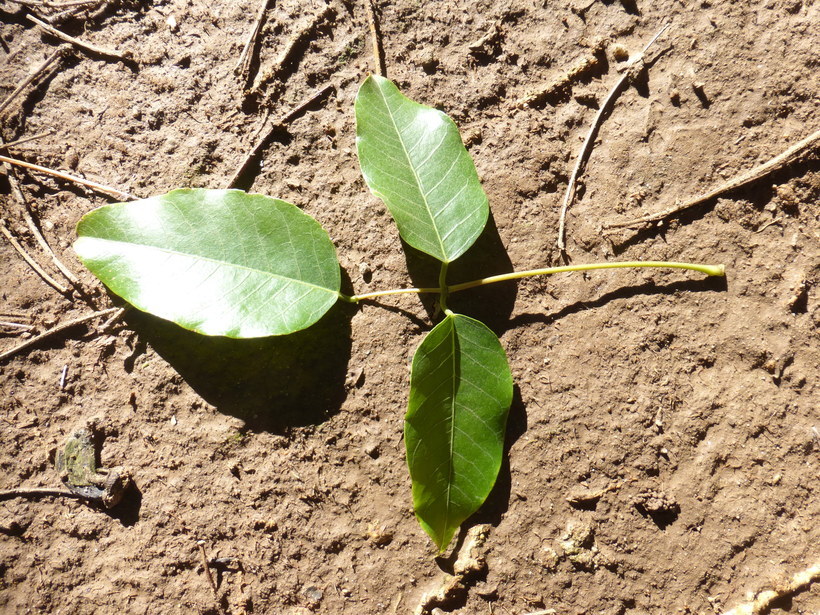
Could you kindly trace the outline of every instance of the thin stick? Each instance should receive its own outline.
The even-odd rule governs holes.
[[[0,321],[0,326],[5,327],[21,329],[28,331],[34,328],[30,325],[19,323]]]
[[[68,35],[48,24],[30,15],[26,15],[27,19],[41,28],[50,34],[75,46],[85,51],[102,56],[107,57],[128,63],[131,60],[129,52],[122,53],[93,45],[76,38]]]
[[[382,41],[375,8],[373,4],[373,0],[364,0],[367,8],[369,25],[371,36],[373,54],[378,73],[383,77],[387,77],[386,66]]]
[[[85,1],[74,3],[66,3],[67,9],[60,12],[43,18],[46,22],[53,26],[84,13],[88,21],[94,21],[100,17],[112,0],[83,0]],[[90,13],[93,9],[97,9],[94,13]],[[61,8],[56,6],[53,8]]]
[[[115,307],[103,310],[97,311],[56,326],[18,345],[11,349],[0,354],[0,362],[1,362],[38,343],[47,338],[60,333],[70,328],[97,318],[112,314],[120,309]]]
[[[63,2],[50,2],[46,0],[8,0],[10,2],[24,6],[36,8],[54,8],[58,9],[86,5],[100,4],[102,0],[74,0]]]
[[[779,599],[797,592],[807,587],[815,581],[820,580],[820,562],[819,562],[805,570],[794,575],[789,581],[773,590],[762,591],[756,595],[753,601],[739,606],[731,610],[724,613],[723,615],[758,615],[762,613],[768,612],[773,602]]]
[[[23,209],[25,219],[29,228],[30,232],[34,235],[44,252],[49,255],[56,268],[63,274],[70,283],[76,287],[81,288],[80,281],[62,262],[56,255],[44,238],[39,228],[33,219],[28,204],[10,165],[6,164],[7,172],[7,176],[13,192],[20,202]],[[0,144],[3,144],[2,136],[0,136]]]
[[[0,105],[0,116],[11,103],[23,90],[43,73],[55,62],[63,57],[68,50],[68,46],[60,46],[27,77],[18,85],[15,89]]]
[[[219,594],[217,587],[210,569],[206,551],[204,545],[204,541],[200,540],[197,540],[197,544],[200,550],[207,578],[212,589],[219,611],[222,612]]]
[[[316,101],[324,97],[333,89],[333,85],[328,85],[323,88],[279,118],[275,121],[264,135],[250,151],[227,184],[227,188],[234,188],[240,179],[246,172],[252,163],[259,158],[263,150],[267,145],[276,130],[287,124]]]
[[[262,0],[254,26],[250,33],[241,53],[237,64],[234,70],[235,74],[241,75],[247,80],[250,65],[257,45],[258,37],[265,14],[271,0]]]
[[[99,329],[101,333],[107,333],[110,328],[123,317],[126,312],[128,308],[123,307],[125,308],[121,308],[110,317]]]
[[[84,500],[88,499],[80,493],[71,491],[67,489],[51,488],[20,488],[0,491],[0,500],[5,500],[17,498],[61,497],[65,497]]]
[[[127,200],[138,200],[137,196],[98,183],[87,180],[65,173],[12,158],[5,157],[0,155],[0,162],[16,165],[28,169],[53,176],[61,179],[79,184],[93,189],[103,193]]]
[[[0,311],[0,317],[21,320],[26,320],[31,321],[32,319],[29,315],[24,312],[18,312],[10,311],[6,312],[4,311]]]
[[[12,141],[3,143],[0,143],[0,150],[5,150],[9,148],[18,146],[28,142],[32,141],[52,135],[56,132],[52,129],[48,129],[50,130],[44,132],[33,135]]]
[[[628,261],[626,262],[614,262],[572,265],[530,270],[507,273],[444,287],[448,293],[452,293],[480,286],[529,277],[562,273],[621,268],[668,268],[692,270],[711,276],[725,276],[725,265],[708,265],[692,263],[657,261]],[[368,293],[349,297],[342,295],[342,299],[354,303],[364,300],[388,295],[414,293],[441,293],[442,288],[406,288]]]
[[[603,226],[604,229],[625,228],[644,225],[676,216],[686,211],[718,197],[725,193],[730,192],[755,182],[793,163],[820,140],[820,129],[769,161],[735,177],[714,189],[702,195],[683,203],[659,212],[623,222],[610,223]]]
[[[76,7],[88,5],[95,5],[102,4],[103,0],[72,0],[74,1],[58,2],[43,2],[44,6],[51,8],[61,9],[64,8]]]
[[[24,201],[23,207],[24,215],[28,227],[37,240],[44,252],[48,254],[56,268],[75,286],[80,286],[80,281],[76,275],[68,269],[56,255],[49,245],[40,231],[32,217],[26,202]]]
[[[566,252],[565,237],[565,224],[567,211],[574,201],[577,180],[583,169],[591,152],[594,140],[604,116],[608,111],[623,88],[637,77],[644,68],[643,60],[645,54],[649,48],[668,28],[670,24],[665,24],[645,46],[641,52],[634,58],[630,60],[629,64],[623,75],[616,83],[599,109],[594,119],[580,151],[570,178],[559,215],[559,226],[557,236],[557,246],[562,253]]]
[[[45,282],[64,295],[69,294],[69,289],[58,282],[47,273],[40,266],[28,253],[12,234],[7,227],[6,221],[0,217],[0,231],[24,259]]]

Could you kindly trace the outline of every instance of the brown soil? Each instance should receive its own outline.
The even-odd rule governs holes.
[[[644,80],[623,92],[601,129],[568,222],[568,251],[572,262],[637,259],[726,263],[727,280],[655,270],[592,273],[510,283],[453,297],[454,308],[489,322],[508,352],[516,384],[506,459],[497,487],[471,524],[492,524],[483,548],[487,566],[438,608],[455,613],[716,613],[820,558],[820,382],[820,214],[820,166],[817,154],[658,228],[603,237],[601,224],[664,209],[769,159],[819,128],[820,6],[812,0],[729,2],[518,0],[510,3],[401,0],[377,2],[388,75],[413,99],[445,109],[459,124],[489,195],[494,221],[451,280],[555,264],[558,210],[575,157],[599,104],[620,75],[613,44],[637,53],[666,20],[674,24],[653,49],[662,52]],[[402,437],[410,357],[434,318],[429,304],[405,295],[358,308],[339,305],[315,327],[288,338],[243,342],[201,338],[139,313],[105,333],[99,321],[67,331],[0,365],[0,489],[61,484],[50,458],[78,421],[99,418],[102,465],[130,467],[138,487],[110,514],[65,498],[0,502],[0,611],[7,613],[411,613],[452,567],[454,556],[436,560],[434,547],[413,518]],[[133,63],[79,54],[23,93],[1,119],[6,142],[52,129],[53,135],[11,149],[11,155],[145,196],[184,186],[224,187],[255,140],[268,111],[276,118],[328,83],[335,90],[275,134],[251,189],[299,204],[331,232],[350,288],[356,292],[436,282],[428,261],[404,250],[384,206],[366,191],[356,163],[353,106],[358,85],[374,66],[365,0],[331,0],[332,11],[296,45],[291,61],[254,98],[233,71],[260,2],[162,0],[114,4],[100,16],[66,20],[63,30],[100,46],[132,51]],[[74,184],[16,171],[48,243],[94,293],[64,298],[44,283],[5,240],[0,240],[0,322],[30,317],[35,333],[112,303],[70,250],[79,217],[109,200]],[[30,9],[1,0],[0,98],[4,98],[59,42],[24,19]],[[263,75],[324,4],[281,0],[268,10],[254,74]],[[610,41],[587,72],[538,106],[517,108],[516,101],[567,73],[604,38]],[[2,176],[2,216],[44,268],[58,275],[29,232],[20,205]],[[778,601],[771,613],[820,613],[820,587]],[[3,326],[2,350],[20,342],[19,330]],[[219,603],[208,581],[201,546],[210,560]],[[577,490],[603,491],[589,500]]]

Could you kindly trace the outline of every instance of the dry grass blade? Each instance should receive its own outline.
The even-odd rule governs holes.
[[[122,53],[90,44],[74,37],[68,35],[48,24],[28,14],[26,18],[48,33],[77,47],[87,52],[101,56],[110,58],[125,62],[131,62],[131,54],[127,51]]]
[[[15,237],[10,232],[4,219],[0,219],[0,231],[35,272],[48,284],[63,295],[69,294],[69,289],[58,282],[46,272],[40,266],[28,253]]]
[[[4,156],[0,156],[0,162],[6,163],[49,175],[85,186],[103,193],[109,195],[126,200],[137,200],[137,197],[129,193],[65,173],[16,159]]]

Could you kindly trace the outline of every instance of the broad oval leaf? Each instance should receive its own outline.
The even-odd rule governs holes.
[[[443,552],[461,523],[479,508],[491,491],[501,465],[506,421],[513,394],[513,383],[505,352],[495,334],[481,322],[462,315],[450,314],[430,332],[416,351],[412,364],[409,407],[405,420],[405,439],[408,463],[411,476],[414,507],[419,523]]]
[[[357,129],[357,150],[363,176],[372,193],[383,200],[397,223],[402,238],[410,245],[446,263],[453,261],[465,252],[482,232],[489,215],[488,201],[479,181],[473,161],[462,142],[457,127],[447,115],[437,110],[417,103],[404,96],[390,80],[377,76],[369,76],[361,86],[355,102]]]
[[[202,334],[244,338],[286,334],[311,326],[339,299],[340,267],[330,237],[315,220],[288,202],[235,190],[182,189],[147,199],[104,206],[85,215],[78,224],[74,249],[84,264],[110,289],[136,307]]]

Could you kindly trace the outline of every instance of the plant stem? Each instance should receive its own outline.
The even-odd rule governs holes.
[[[707,265],[687,263],[655,261],[630,261],[626,262],[599,263],[563,266],[550,268],[538,269],[502,274],[448,287],[450,292],[456,292],[479,286],[505,281],[535,276],[569,272],[585,271],[601,269],[630,268],[670,268],[694,270],[710,276],[725,276],[725,265]]]
[[[447,301],[449,293],[449,288],[446,282],[448,263],[442,262],[439,279],[440,296],[439,303],[442,312],[447,313],[449,312],[447,305]]]
[[[668,268],[692,270],[711,276],[725,276],[725,265],[708,265],[692,263],[657,261],[629,261],[623,262],[598,263],[564,266],[507,273],[449,286],[445,285],[446,271],[446,265],[442,267],[440,278],[441,288],[411,288],[387,290],[351,296],[340,295],[343,300],[354,303],[364,300],[390,295],[403,294],[440,293],[443,295],[493,283],[543,275],[604,269],[629,268]],[[443,300],[441,309],[446,310]]]
[[[439,293],[441,289],[439,288],[404,288],[402,289],[395,289],[366,293],[359,295],[347,296],[341,293],[340,294],[340,298],[345,301],[352,303],[357,303],[363,300],[372,299],[388,295],[407,294],[418,294]]]

